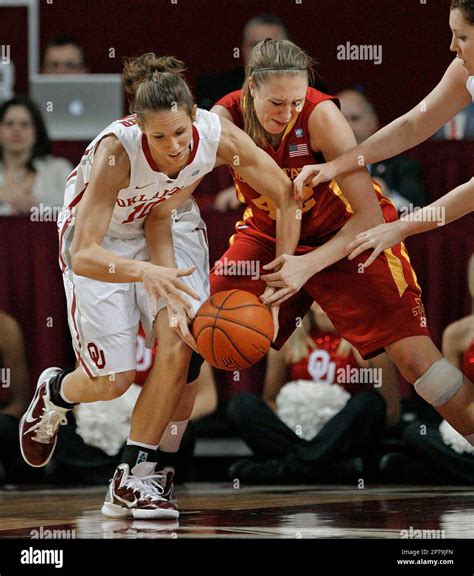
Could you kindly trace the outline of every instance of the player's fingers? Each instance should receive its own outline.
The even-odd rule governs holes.
[[[274,343],[278,335],[279,329],[279,306],[272,306],[271,309],[272,317],[274,326],[274,330],[272,342],[273,341]]]
[[[368,242],[363,242],[355,249],[349,254],[348,259],[351,260],[355,258],[362,253],[372,248],[371,244]]]
[[[172,281],[172,285],[176,293],[184,292],[196,300],[200,300],[198,293],[183,282],[179,280],[175,279]],[[190,305],[186,299],[186,304]]]
[[[198,347],[196,342],[189,330],[189,328],[185,319],[182,319],[179,323],[179,334],[183,341],[189,346],[197,353],[199,353]]]
[[[278,290],[263,303],[268,306],[273,305],[279,305],[282,300],[282,298],[286,296],[290,297],[295,291],[294,289],[284,286]],[[286,299],[288,298],[283,298]]]
[[[195,265],[190,268],[186,269],[177,269],[177,277],[186,276],[188,276],[192,274],[196,269]]]
[[[369,258],[368,258],[364,264],[364,268],[368,268],[376,259],[382,250],[379,248],[377,248],[373,250],[373,251]]]
[[[279,265],[283,265],[285,261],[285,255],[280,255],[280,256],[269,263],[265,264],[263,267],[264,270],[269,270],[273,269],[277,266]]]
[[[281,272],[273,272],[275,273],[266,274],[261,276],[261,279],[265,281],[269,285],[270,282],[280,280],[282,279]]]

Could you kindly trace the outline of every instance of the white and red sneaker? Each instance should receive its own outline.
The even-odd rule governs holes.
[[[65,408],[57,406],[51,402],[49,385],[50,379],[63,371],[57,367],[44,370],[39,378],[34,396],[26,412],[21,419],[19,427],[19,435],[21,452],[25,461],[32,467],[44,467],[50,460],[56,447],[59,425],[68,424],[66,415],[69,410]]]
[[[118,466],[112,479],[101,512],[108,517],[132,517],[138,519],[178,519],[179,511],[175,505],[163,497],[163,476],[155,472],[155,462],[141,462],[133,467],[131,472],[128,464],[124,463]]]
[[[173,504],[173,505],[177,506],[177,501],[174,490],[174,481],[175,469],[172,467],[166,467],[156,473],[162,477],[160,483],[163,489],[162,497]]]

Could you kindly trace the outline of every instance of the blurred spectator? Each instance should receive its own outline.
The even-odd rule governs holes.
[[[247,61],[254,46],[268,37],[275,39],[289,39],[289,32],[287,26],[281,19],[274,15],[268,14],[255,16],[246,23],[243,30],[242,44],[240,52],[239,67],[235,69],[213,74],[199,76],[197,82],[197,103],[200,108],[210,109],[216,101],[228,93],[241,88],[245,77],[245,72],[244,68]]]
[[[45,51],[42,72],[46,74],[84,74],[89,72],[86,63],[86,58],[84,48],[76,39],[66,36],[58,36],[47,44]]]
[[[18,428],[20,419],[27,408],[31,399],[31,392],[28,379],[28,373],[25,356],[24,341],[21,329],[17,321],[5,312],[0,310],[0,443],[0,468],[3,468],[3,476],[0,470],[0,477],[5,481],[11,481],[14,468],[22,463],[18,438]]]
[[[67,178],[73,167],[67,160],[51,156],[51,147],[44,121],[38,108],[28,97],[17,96],[0,105],[0,215],[28,214],[34,206],[45,208],[59,208],[63,205],[64,190]]]
[[[435,133],[432,139],[441,140],[451,140],[474,139],[474,103],[471,103]]]
[[[260,462],[241,460],[232,465],[229,471],[230,477],[254,484],[322,482],[352,482],[368,470],[365,461],[369,462],[384,435],[386,426],[397,425],[399,416],[398,377],[393,365],[386,355],[367,363],[350,344],[338,336],[329,318],[317,304],[313,305],[302,325],[280,351],[269,351],[263,398],[248,394],[235,395],[229,402],[227,410],[228,417],[236,431],[250,447]],[[375,366],[375,361],[380,369],[366,372],[380,377],[379,383],[364,381],[361,369]],[[347,374],[359,375],[348,379]]]
[[[387,453],[381,460],[380,467],[383,480],[397,483],[403,483],[410,480],[417,483],[436,484],[461,484],[470,485],[474,484],[474,448],[444,420],[439,425],[439,419],[434,423],[423,418],[412,423],[404,430],[403,437],[408,450],[406,453]],[[474,254],[470,260],[468,268],[468,283],[473,302],[473,313],[449,325],[443,333],[442,353],[453,365],[462,370],[467,378],[474,381]]]
[[[391,200],[399,211],[403,208],[421,207],[428,203],[424,186],[422,169],[419,163],[403,155],[398,156],[373,164],[368,167],[372,177],[381,185],[383,193]],[[349,123],[359,144],[367,139],[379,129],[379,119],[373,106],[364,94],[355,90],[349,89],[342,91],[336,95],[339,99],[341,106],[341,110]]]

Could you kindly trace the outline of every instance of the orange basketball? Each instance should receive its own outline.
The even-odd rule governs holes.
[[[260,360],[268,351],[272,340],[274,327],[271,314],[267,307],[261,303],[258,297],[246,291],[236,289],[217,293],[211,296],[199,309],[194,320],[192,331],[200,352],[204,359],[214,367],[230,371],[248,368]]]

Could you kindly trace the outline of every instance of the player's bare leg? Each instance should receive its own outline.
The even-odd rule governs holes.
[[[456,368],[447,361],[429,338],[425,336],[414,336],[402,339],[386,347],[388,353],[395,363],[406,380],[415,385],[417,393],[435,407],[438,412],[461,434],[472,444],[474,444],[474,385]]]

